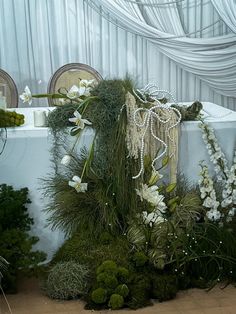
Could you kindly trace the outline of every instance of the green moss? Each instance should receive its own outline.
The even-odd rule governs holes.
[[[124,266],[128,266],[129,262],[129,258],[128,258],[130,247],[129,249],[129,244],[126,238],[121,236],[115,238],[112,242],[108,244],[102,244],[97,241],[97,239],[90,237],[85,233],[76,234],[65,242],[59,250],[55,254],[51,263],[54,264],[60,261],[66,261],[73,260],[83,264],[89,265],[91,269],[95,270],[99,265],[103,262],[107,260],[111,260],[115,261],[118,265]],[[127,274],[123,274],[123,277],[127,277]]]
[[[140,267],[144,266],[147,262],[148,261],[148,257],[142,252],[136,252],[133,257],[132,259],[136,267]]]
[[[176,277],[174,275],[156,274],[152,274],[151,279],[152,277],[152,297],[158,299],[160,302],[172,299],[175,297],[178,290],[178,286]]]
[[[148,275],[146,274],[133,274],[131,279],[128,285],[130,292],[129,297],[130,295],[129,300],[126,304],[132,309],[136,309],[150,305],[152,305],[152,302],[150,301],[151,283],[151,282]]]
[[[98,285],[104,288],[113,289],[118,286],[118,281],[116,277],[113,274],[105,272],[103,272],[97,275],[97,279]]]
[[[124,297],[122,298],[126,298],[127,297],[129,293],[129,289],[127,285],[125,284],[121,284],[120,286],[119,284],[115,290],[115,293],[120,295]]]
[[[107,290],[102,288],[97,288],[99,289],[94,290],[91,295],[91,298],[94,303],[98,304],[102,304],[106,302],[107,300]]]
[[[127,283],[129,276],[129,270],[127,268],[123,267],[118,267],[118,272],[117,274],[119,282],[123,283]]]
[[[99,238],[100,243],[103,244],[110,244],[114,239],[110,233],[106,232],[102,232],[102,233]]]
[[[99,274],[105,272],[110,274],[117,275],[118,271],[118,269],[117,265],[114,261],[110,260],[106,260],[108,261],[104,261],[97,269],[97,274]]]
[[[109,301],[109,307],[111,307],[113,311],[114,310],[119,309],[123,307],[124,303],[124,299],[121,295],[117,294],[112,294]]]

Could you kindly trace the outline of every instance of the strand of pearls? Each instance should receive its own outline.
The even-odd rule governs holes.
[[[140,157],[140,161],[141,165],[139,173],[132,178],[136,179],[140,177],[144,170],[144,141],[146,133],[150,127],[151,136],[156,140],[161,143],[164,148],[161,154],[157,155],[153,160],[151,165],[154,171],[156,161],[163,157],[167,153],[168,145],[159,137],[154,133],[154,124],[155,118],[164,125],[170,122],[171,118],[171,112],[175,112],[178,118],[176,122],[172,125],[166,128],[166,136],[171,142],[174,147],[173,152],[170,157],[171,157],[175,154],[176,146],[174,140],[170,135],[170,131],[174,128],[180,123],[181,119],[181,113],[176,109],[171,107],[166,104],[162,104],[156,97],[162,98],[168,95],[176,104],[176,102],[172,94],[168,91],[159,89],[155,84],[149,84],[142,89],[133,90],[134,94],[142,104],[150,104],[150,100],[155,101],[155,105],[149,109],[145,108],[138,108],[134,113],[134,122],[137,127],[141,128],[145,128],[141,138]],[[160,108],[165,109],[168,114],[167,119],[163,119],[155,110]],[[137,118],[142,111],[145,115],[144,118],[143,123],[138,123]]]

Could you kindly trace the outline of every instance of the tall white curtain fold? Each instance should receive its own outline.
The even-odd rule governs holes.
[[[235,34],[236,32],[236,0],[211,0],[212,3],[214,7],[215,8],[222,19]]]
[[[26,85],[30,87],[33,93],[45,92],[51,75],[62,65],[72,62],[79,62],[88,64],[96,69],[105,78],[123,77],[128,73],[137,83],[140,88],[150,82],[156,83],[164,89],[170,90],[178,101],[193,101],[197,99],[204,101],[210,101],[235,110],[236,106],[236,98],[223,95],[235,96],[235,36],[220,19],[211,2],[207,0],[185,0],[176,5],[168,5],[155,7],[138,5],[124,0],[114,0],[110,2],[123,9],[124,22],[122,26],[119,19],[121,15],[114,16],[112,11],[107,10],[106,1],[96,0],[96,11],[91,0],[0,0],[0,68],[8,72],[16,82],[20,94]],[[42,99],[41,103],[34,101],[32,106],[47,105],[47,101]],[[190,37],[186,38],[184,33],[193,33],[199,31]],[[133,30],[133,22],[137,23],[138,32]],[[132,18],[126,17],[127,12]],[[214,26],[208,28],[209,23]],[[19,106],[26,106],[20,102]]]
[[[160,13],[155,7],[145,6],[145,18],[142,20],[134,15],[134,8],[125,6],[126,0],[96,0],[96,3],[101,5],[104,11],[109,13],[113,18],[117,20],[129,31],[147,38],[157,45],[157,49],[180,65],[184,69],[196,75],[217,91],[223,95],[236,97],[236,34],[205,39],[199,38],[189,38],[185,37],[177,38],[168,32],[168,18],[165,22],[166,26],[162,25],[165,32],[158,29],[159,22],[158,18],[156,19],[157,23],[156,27],[150,24],[149,16],[153,16],[154,9],[156,12],[156,16],[161,18]],[[171,16],[174,25],[181,25],[178,10],[173,10],[174,4],[169,7],[165,7],[166,17]],[[175,32],[175,35],[183,36],[183,29],[179,26],[179,30]],[[151,4],[150,0],[144,3]]]

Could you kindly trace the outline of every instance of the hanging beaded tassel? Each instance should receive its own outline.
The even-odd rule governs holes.
[[[145,154],[150,148],[154,139],[157,145],[162,147],[162,152],[154,155],[151,166],[155,171],[155,163],[168,152],[170,158],[172,158],[171,171],[171,182],[176,181],[177,165],[177,153],[176,151],[178,147],[178,132],[176,127],[179,125],[181,118],[180,112],[176,109],[160,102],[159,99],[168,96],[176,103],[173,96],[170,92],[159,89],[155,84],[148,84],[146,87],[140,90],[132,91],[141,103],[152,105],[151,108],[147,108],[143,107],[135,109],[133,113],[133,123],[137,130],[137,135],[135,141],[139,136],[139,144],[140,170],[138,174],[132,177],[136,179],[140,177],[144,171],[144,158]],[[151,138],[150,137],[147,144],[145,140],[147,137],[149,133]]]

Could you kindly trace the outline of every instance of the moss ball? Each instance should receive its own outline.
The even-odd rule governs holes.
[[[114,261],[110,260],[106,260],[108,261],[104,261],[97,269],[97,274],[99,274],[103,272],[109,273],[112,274],[117,275],[118,271],[118,269],[117,265]]]
[[[97,281],[99,285],[105,288],[113,289],[118,285],[118,281],[116,277],[113,274],[109,273],[105,273],[105,272],[97,275]]]
[[[106,302],[107,298],[107,290],[102,288],[97,288],[99,289],[94,290],[91,295],[91,298],[94,303],[98,304],[102,304]]]
[[[148,260],[148,257],[142,252],[136,252],[133,257],[133,261],[135,265],[135,266],[140,267],[144,266]]]
[[[119,284],[115,290],[115,293],[120,295],[124,297],[125,298],[127,297],[129,293],[129,289],[127,285],[125,284],[121,284],[120,286]]]
[[[112,308],[113,310],[120,309],[124,304],[124,299],[121,295],[117,294],[112,294],[110,298],[108,306]]]
[[[124,267],[118,267],[118,272],[117,274],[119,282],[123,283],[127,283],[129,277],[129,273],[128,269],[127,269]]]

